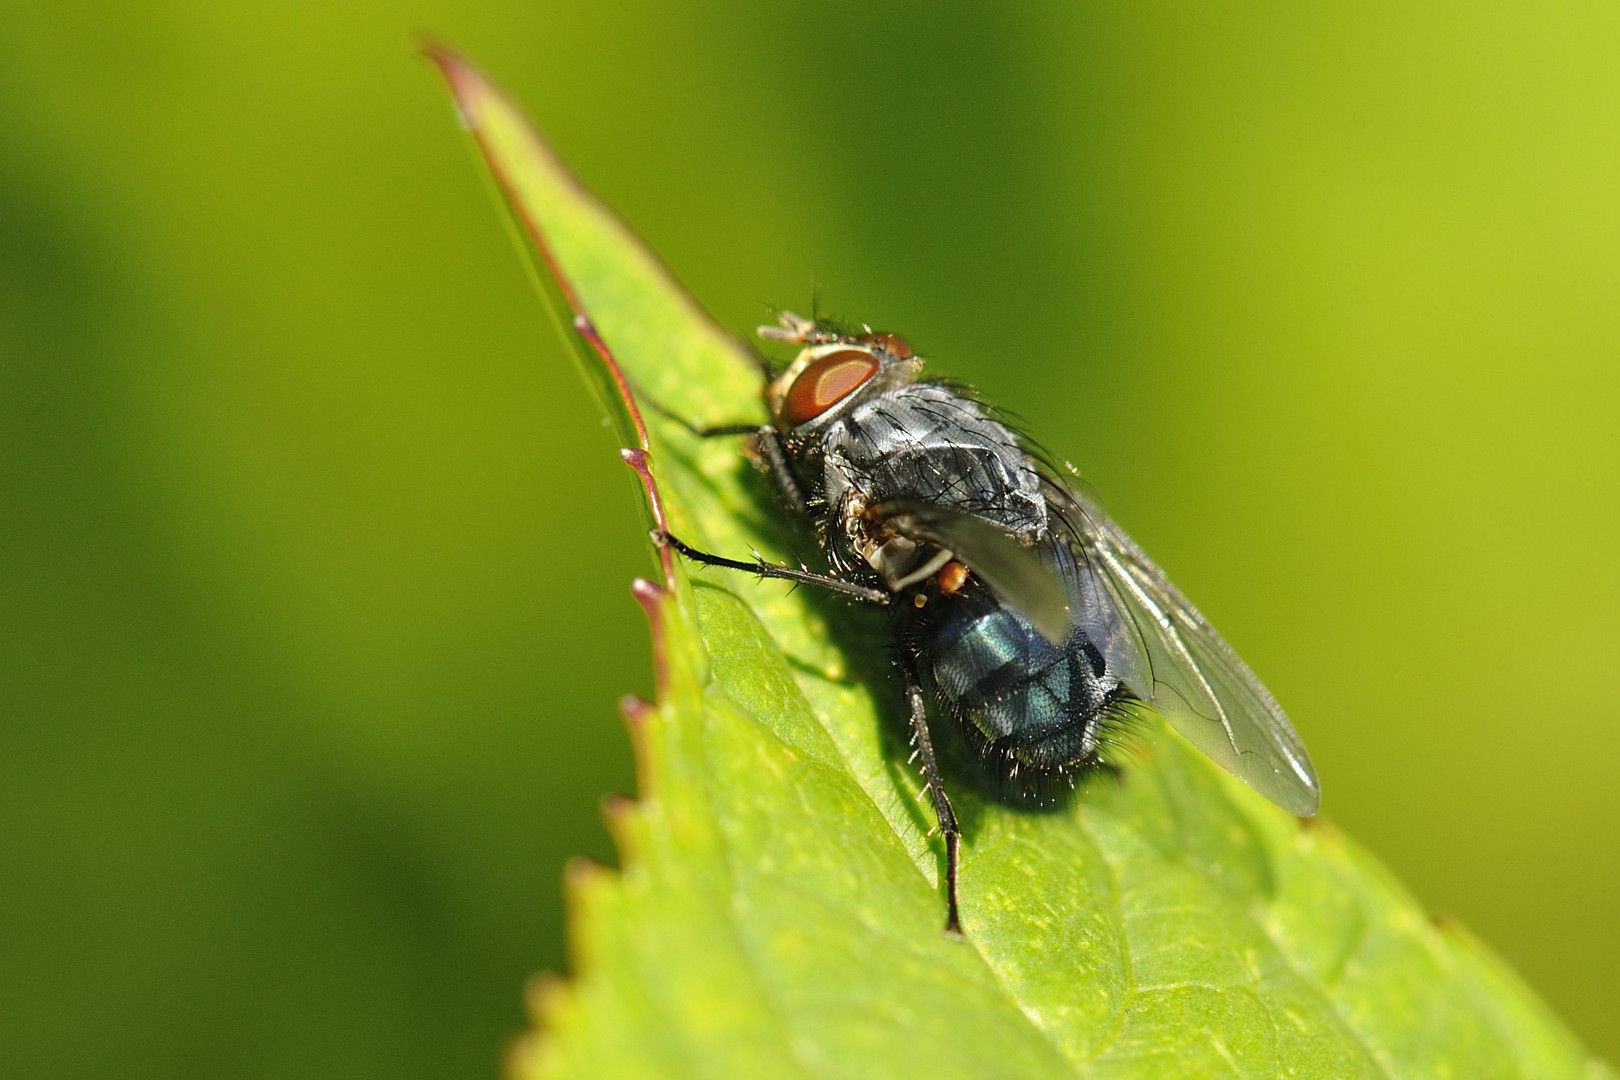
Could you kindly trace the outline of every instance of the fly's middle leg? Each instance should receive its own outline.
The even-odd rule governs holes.
[[[773,578],[822,588],[869,603],[885,606],[891,603],[891,594],[887,590],[869,587],[828,575],[767,562],[762,559],[752,562],[736,560],[697,549],[664,530],[656,529],[651,534],[654,542],[660,545],[667,544],[687,558],[698,563],[754,574],[762,578]]]

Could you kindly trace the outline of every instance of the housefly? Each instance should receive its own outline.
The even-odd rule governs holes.
[[[830,574],[701,552],[666,532],[655,536],[696,562],[812,585],[892,609],[914,745],[944,843],[947,928],[958,932],[957,873],[961,832],[944,786],[928,724],[929,708],[958,727],[994,777],[1019,784],[1067,780],[1099,767],[1136,709],[1151,708],[1208,757],[1288,812],[1309,817],[1319,808],[1319,785],[1304,747],[1274,698],[1186,598],[1083,488],[1065,481],[994,409],[959,387],[922,378],[923,361],[902,337],[782,313],[779,326],[759,327],[760,337],[801,347],[793,362],[764,383],[770,423],[691,429],[700,436],[750,435],[782,498],[806,518],[830,565]]]

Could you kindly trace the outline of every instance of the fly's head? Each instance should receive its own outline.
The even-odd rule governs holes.
[[[789,437],[821,427],[859,402],[877,395],[890,388],[917,380],[923,364],[900,335],[863,328],[860,334],[849,334],[826,323],[809,320],[790,312],[781,313],[778,326],[762,326],[757,331],[763,339],[797,344],[803,347],[788,367],[766,385],[765,398],[774,425]]]

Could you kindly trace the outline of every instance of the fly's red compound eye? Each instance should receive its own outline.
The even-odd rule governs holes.
[[[850,349],[838,351],[815,359],[799,374],[786,394],[782,415],[792,426],[806,423],[819,416],[860,387],[878,371],[880,362],[868,352]]]
[[[912,348],[904,338],[891,332],[879,331],[861,335],[858,340],[865,344],[881,348],[897,358],[908,359],[914,355]]]

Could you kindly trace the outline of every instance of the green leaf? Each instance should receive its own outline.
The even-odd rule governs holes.
[[[608,803],[623,870],[578,863],[567,874],[575,980],[540,979],[530,995],[538,1030],[515,1044],[509,1066],[517,1078],[686,1077],[1382,1077],[1610,1077],[1491,953],[1454,926],[1432,920],[1376,862],[1327,823],[1301,824],[1229,778],[1161,726],[1146,733],[1139,760],[1119,784],[1095,784],[1056,813],[1022,813],[979,798],[965,781],[952,787],[965,828],[961,891],[966,940],[942,932],[941,855],[907,755],[897,687],[888,669],[884,619],[829,598],[716,570],[697,572],[664,556],[658,583],[637,583],[656,640],[658,703],[625,703],[639,768],[639,798]],[[741,345],[714,325],[624,224],[579,186],[510,101],[462,60],[432,51],[519,224],[554,277],[547,296],[590,318],[571,338],[646,482],[674,530],[712,550],[790,560],[807,542],[776,513],[763,481],[730,441],[697,439],[653,413],[641,422],[618,392],[617,370],[591,347],[591,322],[633,384],[674,411],[708,424],[762,418],[757,373]]]

